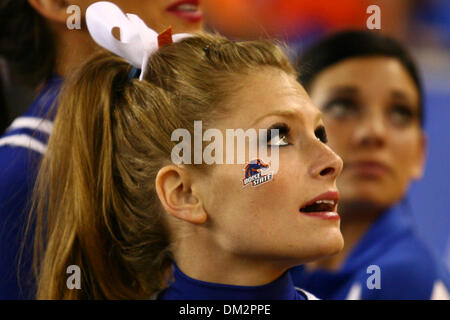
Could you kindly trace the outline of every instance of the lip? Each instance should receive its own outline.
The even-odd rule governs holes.
[[[190,22],[195,23],[202,21],[203,17],[203,13],[202,12],[199,8],[200,2],[199,0],[182,0],[174,3],[169,6],[166,10],[168,12],[182,19]],[[195,11],[184,11],[179,9],[180,6],[185,4],[191,4],[197,6],[197,10]]]
[[[374,160],[359,160],[357,161],[353,161],[345,164],[345,170],[350,170],[356,172],[358,175],[372,177],[378,177],[382,176],[391,172],[391,170],[389,166],[380,161]]]
[[[324,219],[327,220],[339,220],[340,218],[339,214],[335,211],[337,211],[337,206],[339,199],[339,193],[338,191],[330,190],[312,199],[301,206],[299,210],[299,212],[307,216]],[[326,211],[308,212],[304,212],[300,211],[300,209],[305,207],[306,206],[310,205],[319,200],[333,200],[335,203],[333,210],[334,211]]]

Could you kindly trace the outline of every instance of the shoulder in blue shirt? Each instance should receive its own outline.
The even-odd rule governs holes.
[[[23,232],[26,224],[29,205],[32,190],[41,159],[46,149],[49,136],[52,129],[53,112],[50,112],[55,103],[62,81],[60,77],[53,77],[46,86],[24,115],[14,120],[3,136],[0,137],[0,263],[0,299],[13,299],[30,298],[32,294],[32,287],[29,281],[31,273],[30,269],[31,255],[31,239],[27,239],[24,244],[23,262],[19,281],[18,276],[18,261],[20,247],[23,241]]]
[[[380,216],[363,237],[349,255],[340,270],[333,272],[322,270],[310,272],[303,267],[298,267],[291,270],[295,284],[302,287],[323,299],[432,299],[448,297],[448,278],[445,270],[436,261],[414,230],[411,219],[399,206],[395,206]]]

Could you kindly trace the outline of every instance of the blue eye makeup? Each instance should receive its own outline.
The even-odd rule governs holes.
[[[323,109],[322,109],[324,113],[337,119],[344,119],[349,117],[353,115],[358,112],[357,104],[352,98],[344,97],[339,97],[333,99],[324,105]]]
[[[406,126],[413,122],[413,120],[417,117],[413,111],[412,112],[411,108],[405,105],[394,105],[389,111],[389,118],[392,123],[397,126],[402,127]]]

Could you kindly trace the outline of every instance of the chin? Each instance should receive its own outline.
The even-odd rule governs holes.
[[[343,249],[344,245],[344,240],[342,235],[339,229],[331,231],[328,234],[322,238],[320,246],[318,248],[318,258],[320,258],[332,255],[339,253]]]
[[[342,234],[338,228],[335,230],[331,230],[324,235],[320,237],[316,237],[316,241],[309,246],[309,251],[307,252],[303,251],[304,255],[303,255],[301,264],[306,263],[312,262],[316,260],[337,254],[343,250],[344,244],[344,240]]]

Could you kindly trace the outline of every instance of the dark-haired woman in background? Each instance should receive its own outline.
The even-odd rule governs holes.
[[[342,253],[309,265],[296,268],[292,271],[296,284],[325,299],[448,299],[448,279],[442,268],[433,260],[432,255],[416,234],[405,206],[405,197],[410,183],[420,178],[423,172],[426,149],[426,141],[423,129],[424,113],[422,86],[416,66],[407,51],[395,40],[374,32],[364,31],[346,31],[325,38],[304,52],[298,59],[299,80],[309,93],[314,103],[322,110],[326,127],[329,134],[329,144],[344,160],[344,170],[337,182],[341,194],[340,209],[345,246]]]
[[[19,247],[22,240],[28,201],[31,193],[39,163],[47,147],[47,141],[53,126],[53,115],[49,112],[57,97],[64,77],[85,61],[96,47],[90,37],[84,24],[84,13],[87,7],[95,1],[89,0],[62,1],[58,0],[0,0],[0,56],[5,58],[14,77],[26,84],[36,88],[37,97],[26,113],[14,120],[4,135],[0,139],[0,299],[14,299],[30,297],[30,285],[27,280],[30,258],[30,243],[26,241],[22,264],[24,269],[19,280],[17,271]],[[171,25],[175,33],[199,31],[203,27],[202,14],[198,5],[192,4],[189,8],[183,7],[175,0],[114,0],[116,4],[127,12],[138,13],[145,22],[156,31],[160,32]],[[82,20],[81,29],[68,30],[66,22],[70,15],[66,9],[71,5],[78,5]]]

